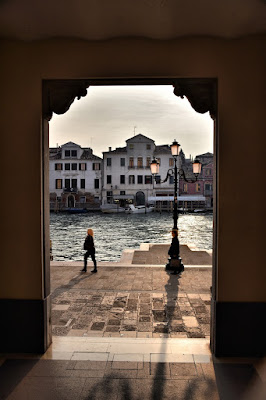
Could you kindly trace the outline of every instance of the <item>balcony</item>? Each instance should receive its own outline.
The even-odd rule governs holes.
[[[74,187],[76,188],[63,188],[63,193],[77,193],[78,192],[78,188]]]

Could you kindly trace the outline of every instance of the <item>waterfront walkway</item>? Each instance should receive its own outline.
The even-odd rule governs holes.
[[[211,265],[198,265],[211,263],[211,257],[209,253],[201,251],[192,251],[186,246],[181,246],[181,256],[186,267],[181,277],[165,271],[165,264],[169,245],[143,245],[137,250],[125,250],[119,263],[99,263],[97,274],[89,273],[93,263],[89,263],[88,273],[81,273],[82,263],[51,263],[52,301],[52,333],[56,336],[96,336],[148,338],[155,337],[190,338],[209,338],[210,323],[211,277]],[[189,261],[195,265],[187,265]]]
[[[1,355],[0,360],[0,398],[12,400],[36,399],[41,400],[86,400],[154,400],[217,400],[261,400],[265,398],[265,386],[266,374],[263,360],[245,359],[217,359],[211,356],[209,341],[211,266],[204,263],[210,259],[210,254],[199,254],[194,248],[192,260],[194,264],[185,264],[185,270],[181,277],[167,273],[163,265],[167,256],[166,247],[144,245],[137,251],[125,251],[119,263],[99,263],[98,274],[80,272],[83,263],[51,263],[53,343],[44,355]],[[149,255],[155,263],[148,264]],[[184,261],[185,251],[180,251]],[[191,258],[190,249],[185,249]],[[197,260],[201,262],[201,266],[197,265]]]
[[[79,272],[82,266],[61,266],[54,264],[51,275],[53,288],[52,299],[52,323],[53,335],[60,336],[80,336],[143,337],[147,338],[156,337],[179,337],[183,338],[192,337],[202,338],[209,337],[210,311],[210,304],[211,268],[186,267],[181,277],[166,272],[164,267],[154,266],[129,267],[121,266],[99,266],[97,274]]]

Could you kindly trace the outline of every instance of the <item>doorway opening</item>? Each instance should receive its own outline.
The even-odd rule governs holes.
[[[69,208],[73,208],[75,205],[75,199],[73,195],[69,195],[67,199],[68,207]]]
[[[137,206],[144,205],[145,205],[145,195],[144,193],[139,191],[139,192],[136,193],[136,204]]]
[[[117,209],[120,204],[118,204],[119,200],[121,200],[124,202],[127,200],[126,197],[127,195],[127,190],[121,190],[123,186],[119,187],[119,183],[121,185],[125,185],[126,180],[128,177],[128,185],[135,185],[138,183],[136,182],[141,182],[141,178],[139,178],[142,174],[142,179],[143,185],[150,185],[152,186],[154,182],[151,180],[150,182],[148,176],[146,179],[146,176],[150,175],[150,172],[147,172],[147,175],[145,175],[146,171],[144,174],[137,173],[139,174],[135,176],[133,173],[129,174],[128,171],[132,172],[133,168],[128,170],[126,174],[119,173],[119,178],[120,180],[118,185],[115,184],[112,180],[112,174],[110,173],[103,177],[106,179],[106,180],[102,186],[101,187],[100,180],[100,175],[101,167],[99,170],[97,165],[99,160],[97,158],[96,162],[92,163],[92,167],[91,171],[97,171],[98,175],[95,174],[94,178],[93,176],[94,182],[93,180],[94,187],[97,191],[98,188],[98,193],[96,190],[95,196],[98,200],[100,200],[98,204],[103,202],[102,201],[102,195],[101,190],[105,185],[106,187],[106,198],[108,199],[108,203],[109,205],[112,201],[113,202],[117,205]],[[68,158],[67,161],[71,161],[70,163],[69,163],[65,161],[61,164],[71,164],[70,170],[72,174],[76,173],[82,171],[80,172],[84,174],[85,177],[86,170],[87,171],[85,166],[82,166],[84,159],[80,159],[77,163],[75,158],[78,154],[74,152],[77,151],[74,147],[70,149],[64,149],[63,146],[58,146],[61,147],[61,152],[66,151],[70,151],[70,153],[66,153],[67,159],[70,155],[70,160]],[[189,200],[187,199],[189,195],[188,190],[190,188],[187,188],[184,183],[184,186],[180,186],[179,191],[180,189],[180,195],[183,196],[183,200],[181,204],[182,204],[182,209],[184,210],[180,210],[180,227],[181,225],[181,216],[188,217],[192,217],[189,213],[192,209],[195,210],[198,203],[192,204],[192,199],[190,202],[190,209],[187,208],[189,207],[185,207],[186,204],[188,204]],[[167,192],[165,188],[164,187],[164,192],[162,189],[160,192],[160,196],[157,197],[163,197],[163,199],[157,200],[160,201],[161,206],[162,207],[165,206],[166,210],[168,213],[166,217],[167,219],[168,217],[168,231],[166,236],[165,234],[165,239],[171,240],[170,239],[170,233],[172,221],[171,220],[171,214],[170,216],[169,211],[171,212],[170,200],[166,199],[165,198],[167,195],[168,197],[170,192]],[[144,198],[144,204],[148,199],[150,197],[155,197],[157,196],[151,196],[152,192],[147,196],[145,196],[144,192],[138,191],[136,189],[135,193],[135,197],[132,198],[132,197],[128,199],[129,200],[134,201],[138,206],[142,203]],[[140,155],[134,157],[135,161],[133,159],[133,161],[137,165],[131,164],[131,167],[135,167],[138,168],[138,171],[143,170],[143,168],[148,168],[147,164],[146,165],[144,161],[144,157],[143,156],[141,161],[141,154],[138,154]],[[205,190],[206,194],[207,192],[211,193],[212,191],[212,197],[213,195],[215,199],[215,186],[217,185],[215,184],[216,178],[214,172],[214,177],[213,182],[207,182],[206,185],[202,183],[203,187],[201,187]],[[107,87],[114,86],[118,84],[118,82],[116,81],[108,81],[108,82],[104,80],[100,81],[96,81],[90,81],[91,87],[96,87],[108,85]],[[216,239],[215,228],[215,200],[214,201],[214,208],[213,212],[214,219],[211,215],[211,218],[210,216],[211,226],[214,220],[214,230],[213,235],[214,239],[213,244],[213,253],[215,254]],[[89,147],[85,152],[87,151],[87,159],[89,159],[89,155],[93,155],[93,150],[91,154],[90,151],[94,149],[93,148],[93,142],[94,142],[96,138],[90,135],[89,140],[90,140]],[[75,196],[79,193],[75,193],[70,196],[68,196],[68,201],[67,206],[70,207],[74,207],[76,198]],[[113,150],[109,148],[107,152],[106,150],[107,155],[106,160],[106,173],[108,167],[112,168],[112,160],[108,162],[108,158],[112,158],[113,157],[108,157],[112,152]],[[84,191],[82,193],[82,203],[85,204],[89,203],[89,194]],[[152,82],[155,85],[162,85],[168,83],[169,86],[169,83],[173,84],[173,80],[163,81],[163,84],[159,79],[158,81],[154,80]],[[86,179],[86,178],[73,178],[72,176],[71,180],[76,179],[76,189],[78,188],[80,182],[80,190],[81,188],[82,190],[81,186],[84,184],[81,181],[81,179]],[[130,84],[131,85],[135,86],[136,82],[134,80],[134,83],[126,81],[120,81],[119,84],[123,87]],[[174,134],[172,131],[172,140],[177,139],[181,141],[179,142],[183,141],[179,138],[176,127],[175,125],[175,130]],[[134,125],[135,121],[133,121],[133,127],[132,131],[133,135],[132,138],[133,138],[139,134],[136,134],[137,125],[138,124]],[[70,147],[76,144],[80,145],[78,144],[80,143],[73,143],[76,141],[69,140],[69,142],[64,143],[60,143],[61,145],[68,144]],[[85,231],[88,226],[88,217],[87,220],[84,220],[84,225],[82,225],[83,229],[83,234],[82,232],[83,236]],[[212,161],[213,165],[213,171],[215,171],[215,162],[216,164],[215,150],[213,152],[213,157]],[[151,85],[151,82],[148,81],[150,80],[142,80],[141,85],[147,86]],[[94,328],[97,327],[103,328],[103,324],[99,325],[94,325],[95,322],[91,321],[91,325],[90,326]],[[214,80],[210,80],[212,85],[215,87],[215,96],[212,92],[212,96],[215,97],[216,93],[216,84]],[[212,202],[213,204],[213,196],[212,198],[208,198],[208,205],[210,209]],[[92,210],[90,210],[89,213],[84,214],[85,218],[92,214]],[[205,163],[209,168],[210,170],[210,160],[205,161]],[[147,136],[144,134],[146,133],[148,138],[149,138],[150,135],[152,137],[152,133],[151,135],[148,134],[141,129],[143,133],[143,136]],[[60,332],[60,326],[55,324],[56,329],[59,333]],[[182,89],[182,82],[180,81],[187,81],[185,80],[178,80],[179,84],[180,87],[180,84]],[[80,247],[80,241],[76,241],[75,245]],[[213,277],[216,275],[215,274],[215,268],[213,263]],[[195,100],[192,95],[193,99],[191,100],[191,104],[195,104]],[[211,152],[209,151],[206,151],[202,152],[202,156],[203,155]],[[215,288],[214,278],[213,278],[212,279],[212,286]],[[68,178],[63,177],[62,180],[62,186],[64,183],[64,179],[70,179],[67,177]],[[128,165],[124,165],[128,168],[130,165],[130,158],[128,161]],[[72,170],[72,166],[73,164],[77,164],[78,165],[73,167],[77,169]],[[128,143],[128,148],[130,151],[130,145],[135,144],[133,143]],[[83,151],[82,155],[84,152],[84,148],[88,146],[80,146]],[[195,85],[199,84],[198,80],[195,80],[194,85]],[[120,161],[123,165],[124,161],[121,161],[121,159],[126,158],[121,156]],[[161,209],[161,215],[165,216],[163,211],[161,207]],[[208,305],[206,302],[206,305],[210,306],[210,301],[206,300],[207,303],[208,301]],[[155,186],[158,192],[157,182],[155,182]],[[78,324],[73,324],[74,328],[77,328]],[[158,146],[162,146],[165,144],[163,143],[159,143]],[[120,299],[122,304],[123,303],[125,299]],[[203,217],[203,215],[201,215],[197,214],[198,217]],[[213,109],[211,110],[207,110],[212,112],[212,114],[214,113]],[[140,193],[143,193],[144,196],[140,196],[139,192]],[[58,320],[54,322],[60,322],[60,316]],[[186,161],[186,154],[184,154],[184,158]],[[214,150],[215,148],[215,144],[213,144],[213,148]],[[121,167],[124,167],[120,164],[120,170],[121,172]],[[125,175],[125,178],[121,178],[121,176]],[[55,247],[53,243],[53,252],[55,248]],[[165,131],[162,136],[166,137],[165,136]],[[184,90],[179,88],[178,91],[179,89],[182,93],[182,90]],[[147,147],[150,143],[146,143]],[[107,165],[107,164],[111,162],[111,165]],[[200,186],[199,185],[197,190],[199,190]],[[89,87],[88,92],[89,94],[90,89]],[[128,135],[129,140],[130,139],[130,135]],[[148,157],[146,153],[146,155],[146,160]],[[64,213],[64,218],[66,218],[66,216]],[[174,94],[172,98],[175,98]],[[64,167],[63,169],[60,171],[64,171]],[[197,199],[193,201],[197,202]],[[185,213],[181,215],[181,212]],[[119,303],[119,299],[115,299],[118,301]],[[57,313],[58,317],[60,313]],[[162,332],[163,335],[166,332]],[[207,83],[210,84],[209,80]],[[111,144],[112,146],[112,142],[107,145]],[[91,202],[92,204],[92,198],[91,200],[90,198]],[[85,84],[88,85],[88,82]],[[71,197],[72,200],[70,200],[70,197]],[[180,230],[181,230],[182,233],[182,227]],[[113,234],[114,237],[114,231],[112,234]],[[62,332],[64,330],[62,329],[61,329]],[[86,332],[83,333],[86,335]],[[169,181],[169,185],[171,185],[170,183]],[[55,257],[54,253],[53,256]],[[98,332],[97,328],[96,331]],[[111,136],[110,139],[112,139]],[[119,147],[116,148],[119,149]],[[99,157],[98,154],[97,157]],[[163,175],[162,178],[164,178]],[[209,181],[211,181],[210,178]],[[129,195],[132,196],[132,194]],[[59,197],[58,194],[57,197]],[[73,216],[70,217],[73,218]],[[199,91],[198,94],[199,96]],[[146,170],[149,171],[148,169]],[[63,176],[62,172],[61,173]],[[96,180],[98,179],[99,181]],[[72,190],[74,189],[73,187]],[[85,209],[84,207],[83,210]],[[188,209],[187,211],[186,208]],[[80,250],[79,251],[81,254]],[[99,321],[102,322],[104,321]]]

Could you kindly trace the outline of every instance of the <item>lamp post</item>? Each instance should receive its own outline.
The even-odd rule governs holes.
[[[175,139],[171,146],[171,153],[174,159],[174,167],[169,169],[168,169],[166,178],[159,183],[163,183],[167,181],[169,177],[174,175],[174,198],[173,219],[174,221],[173,230],[177,230],[178,210],[178,189],[177,187],[178,181],[177,179],[178,175],[182,178],[188,183],[192,183],[196,182],[201,171],[201,167],[202,165],[199,160],[196,159],[193,163],[193,171],[195,178],[193,179],[189,179],[185,176],[185,172],[182,168],[178,169],[177,166],[177,162],[179,154],[180,145]],[[159,164],[155,157],[150,164],[151,172],[154,177],[159,173]]]

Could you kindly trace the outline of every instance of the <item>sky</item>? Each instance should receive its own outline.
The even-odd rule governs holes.
[[[110,148],[124,147],[126,140],[140,133],[154,140],[156,145],[171,144],[175,138],[180,144],[187,158],[191,156],[194,157],[199,154],[209,152],[213,153],[213,122],[208,113],[202,114],[195,112],[186,98],[182,99],[173,94],[173,87],[169,85],[157,86],[92,86],[88,88],[86,97],[74,101],[67,113],[60,115],[53,114],[50,124],[50,130],[49,147],[55,147],[71,141],[83,147],[91,147],[95,155],[102,157],[102,153]]]

